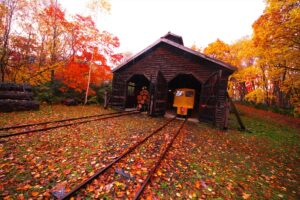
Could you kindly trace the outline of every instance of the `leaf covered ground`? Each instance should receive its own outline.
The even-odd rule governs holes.
[[[298,127],[289,124],[292,119],[286,120],[278,120],[266,112],[257,112],[253,115],[253,110],[239,107],[242,112],[242,117],[249,131],[241,132],[237,130],[238,126],[233,115],[230,119],[230,129],[225,132],[216,129],[207,124],[188,122],[179,135],[148,186],[145,190],[142,198],[148,199],[298,199],[300,195],[299,183],[300,177],[299,172],[300,160],[299,151],[300,137]],[[49,193],[59,186],[68,191],[122,153],[125,149],[145,136],[168,120],[163,118],[152,118],[140,114],[93,122],[43,132],[3,139],[0,144],[0,199],[49,199],[53,198]],[[132,198],[151,169],[157,157],[166,146],[165,142],[170,140],[175,130],[183,122],[178,120],[172,123],[165,129],[138,148],[111,169],[95,180],[86,188],[78,192],[75,198],[80,199],[121,199]],[[0,126],[6,126],[105,113],[114,111],[105,110],[98,106],[83,106],[69,107],[59,106],[42,106],[40,111],[11,113],[0,113]]]

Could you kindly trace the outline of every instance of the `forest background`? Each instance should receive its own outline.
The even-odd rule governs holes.
[[[109,88],[112,77],[112,69],[133,54],[129,52],[116,53],[120,43],[118,37],[104,30],[99,30],[96,25],[98,11],[109,13],[112,6],[108,0],[91,0],[89,4],[91,16],[76,15],[67,17],[61,5],[55,1],[37,0],[0,0],[0,82],[27,83],[34,86],[34,91],[38,100],[42,102],[53,103],[58,103],[70,98],[75,99],[80,102],[84,101],[85,94],[88,94],[88,103],[101,103],[105,89]],[[229,87],[230,96],[235,100],[258,107],[296,116],[300,116],[300,3],[296,0],[266,0],[266,7],[263,13],[252,25],[253,35],[242,38],[235,42],[228,44],[219,39],[202,49],[194,44],[191,48],[228,63],[239,68],[230,78]]]

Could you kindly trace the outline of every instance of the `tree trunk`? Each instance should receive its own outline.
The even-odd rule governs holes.
[[[286,94],[283,92],[282,92],[281,88],[279,88],[279,103],[279,107],[284,108],[286,108],[287,107],[286,102],[287,102],[286,99]],[[285,68],[283,73],[282,75],[281,84],[278,86],[281,87],[279,86],[283,85],[284,82],[286,78],[287,69]]]
[[[56,45],[57,35],[57,22],[56,24],[57,20],[56,14],[57,6],[57,0],[55,2],[54,19],[53,32],[52,41],[53,39],[52,43],[51,58],[51,65],[54,65],[57,60],[56,54],[57,52],[55,51],[57,51],[56,47],[57,43]],[[55,74],[54,69],[51,69],[50,73],[51,79],[51,87],[53,93],[54,90],[54,76]]]
[[[266,77],[266,71],[265,66],[260,65],[260,68],[262,72],[263,88],[265,92],[266,95],[264,100],[267,104],[269,107],[270,103],[269,95],[268,86],[268,81]]]
[[[13,2],[9,1],[7,6],[9,10],[5,18],[5,29],[2,38],[3,42],[3,46],[0,48],[4,50],[3,51],[2,54],[0,58],[1,78],[1,82],[4,82],[5,80],[5,72],[7,64],[8,58],[7,56],[9,49],[8,50],[9,44],[10,34],[12,22],[12,20],[15,8],[16,8],[15,2]]]
[[[89,65],[89,71],[88,78],[87,87],[86,91],[84,104],[87,104],[87,101],[89,89],[91,76],[92,66],[91,62]],[[94,53],[92,56],[92,61],[93,59],[93,57]]]
[[[241,82],[240,84],[239,82],[239,86],[240,100],[243,101],[244,101],[245,95],[247,94],[245,84],[245,82]]]

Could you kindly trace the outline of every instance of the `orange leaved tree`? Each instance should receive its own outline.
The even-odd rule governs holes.
[[[86,17],[79,15],[75,15],[74,21],[66,23],[65,27],[68,33],[68,38],[66,42],[66,46],[70,50],[69,54],[69,58],[66,65],[57,70],[55,77],[67,86],[80,92],[86,90],[90,84],[95,85],[99,85],[107,80],[111,80],[112,76],[110,65],[118,63],[122,58],[122,54],[114,54],[114,49],[120,46],[118,38],[105,31],[102,32],[97,29],[95,24],[91,17]],[[96,91],[91,91],[90,95]]]

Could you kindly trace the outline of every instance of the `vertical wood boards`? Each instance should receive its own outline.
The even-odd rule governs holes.
[[[202,85],[200,99],[199,117],[200,121],[208,121],[219,127],[225,126],[225,115],[226,111],[225,104],[228,78],[232,72],[224,67],[222,67],[208,60],[191,55],[181,49],[177,49],[167,44],[158,44],[131,62],[128,63],[121,68],[114,72],[112,104],[121,108],[125,108],[126,94],[126,80],[136,74],[142,74],[150,80],[150,103],[148,109],[148,113],[152,116],[163,115],[166,110],[168,87],[168,83],[179,74],[186,74],[193,75]]]
[[[167,99],[167,95],[168,85],[166,80],[163,75],[159,70],[157,73],[157,75],[156,82],[154,86],[154,91],[152,91],[153,97],[151,100],[153,101],[151,105],[152,105],[151,112],[152,112],[151,115],[153,116],[164,115],[166,110]]]

